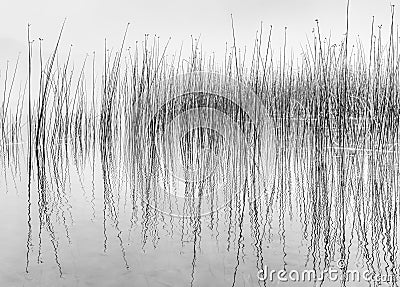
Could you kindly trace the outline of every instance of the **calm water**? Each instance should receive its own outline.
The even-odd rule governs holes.
[[[101,143],[90,146],[72,142],[45,147],[41,164],[35,162],[30,183],[27,170],[27,144],[11,145],[3,149],[0,210],[0,286],[296,286],[398,286],[395,280],[399,277],[398,198],[398,155],[395,149],[387,147],[359,151],[355,148],[339,149],[326,143],[326,139],[305,128],[283,133],[278,122],[265,129],[257,155],[239,136],[218,127],[190,129],[190,133],[180,133],[172,127],[167,138],[155,144],[159,161],[155,165],[150,154],[134,148],[129,154],[123,140],[112,139],[109,145]],[[259,280],[266,270],[283,270],[294,275],[313,270],[319,276],[325,270],[335,270],[332,276],[325,275],[324,280],[301,280],[297,282],[274,279]],[[367,271],[374,276],[390,276],[392,282],[366,281],[362,274]],[[339,278],[349,270],[360,273],[361,279],[347,282]],[[221,121],[221,127],[226,127],[228,123]]]

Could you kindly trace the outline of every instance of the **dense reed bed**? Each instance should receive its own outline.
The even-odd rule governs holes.
[[[101,167],[103,186],[104,251],[108,250],[107,222],[116,229],[125,267],[131,268],[126,253],[124,231],[120,225],[121,209],[130,206],[130,228],[140,225],[143,248],[151,242],[155,247],[160,239],[160,224],[170,220],[172,234],[174,228],[180,230],[182,244],[193,243],[192,284],[195,276],[196,254],[200,247],[203,228],[217,233],[225,239],[226,250],[235,252],[237,260],[233,278],[234,285],[244,246],[245,226],[250,226],[250,236],[258,270],[265,264],[264,245],[272,241],[273,223],[277,218],[280,241],[285,251],[285,228],[288,220],[299,218],[303,239],[308,241],[307,262],[316,270],[321,270],[344,258],[343,275],[352,261],[364,260],[366,267],[374,273],[399,274],[399,156],[399,49],[398,36],[392,23],[389,44],[383,45],[381,29],[371,25],[371,49],[367,53],[360,45],[349,47],[347,36],[337,45],[322,37],[317,21],[312,40],[297,61],[289,57],[285,45],[277,62],[270,43],[272,28],[267,34],[259,30],[250,58],[234,46],[226,51],[225,60],[219,65],[213,56],[208,57],[200,50],[198,41],[193,41],[191,57],[183,59],[179,53],[170,55],[157,38],[146,37],[142,43],[126,49],[125,35],[120,49],[114,52],[105,45],[103,56],[88,55],[77,73],[71,66],[70,56],[63,64],[59,62],[57,54],[62,32],[51,57],[44,63],[40,54],[41,71],[38,96],[31,96],[32,43],[29,39],[29,73],[26,85],[17,92],[13,89],[15,84],[7,66],[0,112],[0,130],[1,162],[5,181],[11,173],[14,182],[27,170],[20,162],[27,163],[29,204],[28,213],[27,272],[32,255],[31,192],[37,192],[39,224],[37,262],[41,260],[41,238],[46,231],[53,246],[56,261],[62,275],[62,265],[58,255],[57,229],[61,227],[69,240],[69,227],[73,222],[70,187],[71,173],[75,173],[94,213],[96,165]],[[102,57],[104,68],[100,85],[96,80],[96,63]],[[10,97],[18,97],[18,105],[12,112],[8,105]],[[356,256],[349,251],[358,242]],[[27,142],[25,150],[19,146],[22,141]],[[89,185],[85,178],[89,173],[91,177]]]

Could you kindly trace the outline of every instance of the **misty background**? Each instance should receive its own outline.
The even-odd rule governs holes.
[[[275,58],[279,58],[284,45],[285,27],[287,27],[287,59],[297,61],[301,52],[313,38],[312,32],[318,18],[321,36],[330,40],[332,44],[339,44],[346,32],[346,14],[347,0],[324,1],[316,0],[257,0],[241,1],[235,0],[209,1],[178,0],[162,1],[138,1],[118,0],[114,1],[76,0],[67,1],[51,0],[29,1],[25,0],[7,1],[2,0],[0,6],[2,13],[0,20],[0,92],[9,92],[4,85],[5,73],[8,68],[8,79],[12,76],[18,56],[19,60],[13,92],[23,89],[27,76],[27,25],[31,25],[31,40],[34,40],[32,61],[33,67],[32,89],[34,94],[40,68],[39,57],[39,38],[42,39],[42,54],[45,61],[55,46],[64,18],[66,21],[58,52],[61,61],[65,59],[71,46],[71,62],[75,70],[80,70],[86,55],[90,63],[94,51],[96,55],[96,82],[100,80],[104,59],[104,47],[106,38],[108,48],[119,49],[127,23],[130,23],[125,48],[133,47],[137,44],[140,49],[147,33],[150,46],[155,36],[159,38],[161,50],[168,44],[166,55],[171,55],[182,50],[183,58],[190,55],[192,42],[199,39],[200,47],[206,57],[212,55],[221,63],[224,59],[225,51],[233,46],[231,14],[234,22],[236,45],[242,52],[246,49],[247,55],[251,54],[255,39],[262,26],[264,47],[266,47],[270,28],[272,25],[272,51]],[[381,0],[377,1],[351,0],[349,10],[349,44],[354,45],[359,41],[367,53],[369,49],[370,42],[372,18],[375,17],[375,33],[381,24],[384,44],[388,42],[391,22],[391,5],[396,5],[394,10],[397,14],[400,0]],[[18,97],[11,97],[12,104]]]

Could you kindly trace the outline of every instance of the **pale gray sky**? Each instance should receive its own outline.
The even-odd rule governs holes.
[[[225,41],[232,42],[231,31],[230,12],[234,16],[238,45],[252,45],[255,33],[262,20],[266,28],[272,24],[274,28],[274,38],[282,38],[284,25],[288,27],[288,36],[290,44],[294,46],[305,41],[305,35],[310,33],[316,18],[320,19],[322,30],[326,35],[331,31],[333,37],[344,33],[346,10],[346,0],[325,1],[317,0],[217,0],[198,0],[140,1],[118,0],[109,1],[81,0],[60,1],[56,0],[1,0],[0,34],[1,42],[0,50],[4,49],[5,42],[9,41],[11,45],[25,45],[26,31],[26,24],[31,22],[33,37],[40,37],[54,42],[64,17],[68,18],[63,40],[64,44],[72,43],[78,51],[87,52],[102,48],[105,36],[115,45],[119,43],[127,21],[132,23],[129,35],[129,41],[142,40],[145,33],[156,34],[166,41],[170,35],[172,39],[171,44],[179,48],[181,41],[189,41],[189,36],[201,34],[203,44],[208,50],[223,51]],[[371,1],[359,0],[352,0],[350,6],[351,33],[358,33],[364,38],[369,35],[371,18],[375,14],[376,22],[388,27],[390,18],[390,3],[400,4],[400,0],[375,0]]]
[[[104,38],[107,38],[108,46],[119,47],[127,23],[131,22],[126,47],[135,45],[135,41],[141,42],[144,38],[144,34],[159,35],[162,46],[172,36],[167,54],[177,52],[183,42],[183,51],[190,53],[191,35],[197,38],[200,34],[203,51],[216,53],[217,60],[223,59],[226,43],[232,47],[231,13],[234,18],[237,46],[241,49],[246,45],[249,50],[253,45],[256,33],[262,20],[264,28],[265,44],[270,24],[273,26],[272,38],[275,55],[279,53],[284,37],[284,27],[287,25],[288,51],[292,50],[295,57],[300,51],[300,44],[306,45],[306,34],[310,37],[317,18],[319,19],[321,31],[324,36],[331,37],[334,42],[340,41],[345,33],[346,7],[347,0],[245,0],[199,0],[139,1],[117,0],[109,1],[97,0],[0,0],[0,92],[3,94],[6,64],[9,60],[9,80],[19,52],[22,52],[16,79],[13,90],[16,94],[26,84],[27,50],[27,24],[31,23],[31,36],[35,41],[33,63],[33,83],[37,83],[39,78],[38,37],[43,38],[44,51],[53,50],[63,19],[67,18],[59,52],[64,56],[73,43],[72,58],[75,70],[80,70],[86,53],[96,52],[98,56],[97,81],[100,79],[104,45]],[[390,28],[391,4],[400,5],[400,0],[351,0],[350,9],[350,36],[353,43],[358,34],[368,50],[372,16],[375,16],[376,26],[382,24],[385,42]],[[399,7],[395,19],[399,19]],[[16,96],[10,100],[17,102]],[[34,92],[38,85],[33,85]],[[10,81],[7,87],[9,91]]]
[[[134,45],[136,40],[142,41],[145,33],[159,35],[162,44],[172,37],[169,47],[170,54],[178,50],[182,42],[185,50],[190,50],[190,34],[197,38],[200,34],[204,51],[214,52],[222,58],[225,48],[225,42],[232,46],[232,35],[230,13],[234,18],[237,43],[239,47],[252,46],[258,29],[262,20],[266,36],[270,25],[273,25],[273,42],[277,48],[282,44],[284,27],[287,26],[288,46],[296,54],[300,49],[300,43],[306,44],[306,35],[310,36],[317,17],[320,22],[322,34],[326,36],[331,34],[333,41],[338,41],[345,32],[346,0],[248,0],[244,1],[232,0],[199,0],[139,1],[117,0],[110,1],[80,0],[61,1],[57,0],[0,0],[1,15],[0,20],[0,71],[4,69],[6,59],[15,61],[19,50],[26,54],[26,35],[27,23],[31,23],[32,39],[45,38],[44,45],[48,50],[53,48],[63,20],[66,16],[67,20],[61,44],[62,50],[67,51],[69,45],[73,44],[74,59],[81,59],[85,54],[94,51],[103,52],[104,38],[108,39],[109,45],[117,48],[121,41],[126,24],[131,22],[127,46]],[[351,0],[350,9],[350,35],[354,38],[359,33],[367,48],[372,16],[375,16],[375,24],[383,24],[383,31],[389,31],[390,17],[390,3],[399,6],[400,0]]]

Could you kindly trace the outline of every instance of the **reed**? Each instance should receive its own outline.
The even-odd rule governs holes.
[[[393,7],[389,43],[384,47],[381,28],[372,21],[370,50],[366,53],[360,43],[349,49],[347,33],[341,43],[335,44],[322,38],[318,20],[311,39],[297,62],[287,54],[286,40],[278,62],[272,50],[271,41],[272,27],[266,36],[260,28],[250,56],[236,46],[234,27],[232,20],[233,47],[226,49],[223,62],[218,64],[213,56],[207,56],[201,49],[198,40],[193,39],[190,58],[182,59],[181,52],[168,55],[167,50],[169,40],[163,47],[158,38],[145,36],[144,41],[126,49],[126,28],[120,48],[114,53],[105,43],[101,86],[96,83],[96,57],[87,56],[76,77],[70,60],[71,48],[65,63],[60,63],[57,55],[62,35],[62,28],[54,51],[46,62],[40,57],[40,76],[38,97],[32,95],[32,42],[28,33],[28,88],[20,86],[15,111],[9,108],[18,61],[9,81],[9,68],[7,63],[0,113],[0,132],[1,160],[5,174],[9,165],[16,167],[22,152],[17,143],[27,140],[29,222],[27,271],[32,237],[31,214],[31,181],[37,183],[40,229],[39,238],[46,229],[51,239],[60,273],[62,272],[54,226],[60,223],[69,239],[69,224],[73,222],[68,190],[73,165],[86,196],[85,172],[91,172],[91,205],[95,217],[95,162],[99,159],[103,183],[104,250],[108,249],[107,220],[116,228],[125,266],[129,268],[120,222],[121,205],[131,204],[131,227],[136,224],[140,212],[143,248],[151,239],[156,246],[158,224],[168,216],[182,228],[182,244],[190,239],[193,243],[193,271],[196,264],[196,251],[200,245],[202,228],[215,229],[223,219],[226,226],[227,250],[235,249],[239,266],[244,237],[243,229],[247,210],[250,216],[251,233],[259,267],[263,265],[263,244],[271,240],[271,227],[274,216],[278,217],[280,241],[285,242],[285,221],[297,215],[301,220],[303,238],[310,241],[307,259],[315,269],[326,267],[337,257],[349,259],[348,250],[355,236],[362,243],[359,248],[370,269],[380,273],[381,260],[385,260],[393,274],[398,263],[398,229],[400,193],[398,188],[399,100],[399,46]],[[24,110],[28,112],[26,137],[22,133]],[[218,182],[228,182],[226,188],[218,189]],[[14,179],[23,171],[13,168]],[[40,242],[37,260],[41,260]],[[262,119],[261,123],[255,123],[252,119]],[[182,197],[175,196],[181,189]]]

